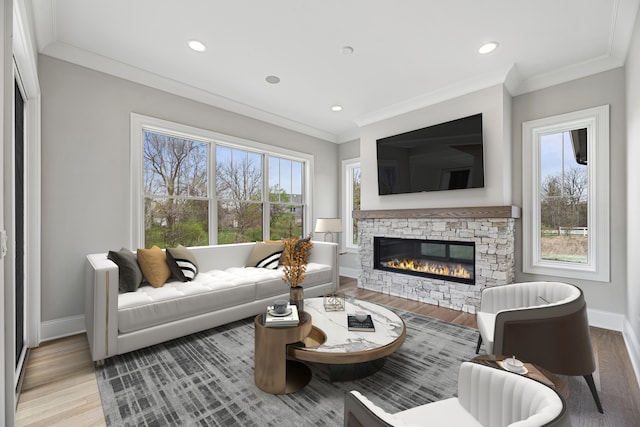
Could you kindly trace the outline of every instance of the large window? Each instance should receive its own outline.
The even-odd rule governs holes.
[[[608,106],[523,123],[523,230],[523,271],[531,273],[604,281],[609,281],[609,167]]]
[[[344,207],[344,215],[343,213],[345,228],[345,248],[353,250],[357,249],[358,245],[358,220],[353,218],[352,212],[360,209],[360,205],[361,171],[359,159],[351,159],[343,161],[343,165]]]
[[[132,197],[133,216],[132,221],[132,247],[149,247],[153,245],[167,247],[179,245],[192,246],[256,241],[271,238],[296,237],[303,236],[310,220],[307,216],[310,193],[307,176],[311,173],[312,157],[303,154],[143,116],[132,113],[132,177],[139,177],[133,180]]]

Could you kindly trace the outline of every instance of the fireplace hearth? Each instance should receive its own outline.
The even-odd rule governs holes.
[[[412,239],[389,237],[374,237],[374,269],[398,273],[439,279],[471,285],[475,284],[475,242]]]

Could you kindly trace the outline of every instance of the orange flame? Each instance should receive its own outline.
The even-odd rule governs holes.
[[[397,259],[393,259],[382,264],[389,268],[401,269],[445,276],[468,279],[471,279],[471,273],[461,264],[450,264],[427,261],[426,260],[422,261],[413,259],[405,259],[401,260]]]

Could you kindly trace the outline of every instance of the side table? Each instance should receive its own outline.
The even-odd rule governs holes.
[[[260,314],[255,317],[254,374],[256,386],[266,392],[274,394],[288,394],[302,389],[311,380],[311,371],[304,363],[287,359],[287,345],[303,341],[310,333],[312,329],[312,322],[311,315],[303,311],[299,314],[300,322],[298,326],[280,328],[264,326],[265,314]]]
[[[569,398],[569,389],[566,383],[554,374],[540,366],[523,361],[525,366],[529,372],[524,376],[531,378],[552,388],[566,400]],[[481,364],[499,369],[503,369],[501,366],[502,361],[511,356],[497,355],[480,355],[473,358],[472,362]]]

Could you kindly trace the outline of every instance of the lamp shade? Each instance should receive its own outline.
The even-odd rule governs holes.
[[[322,233],[335,233],[342,232],[342,226],[340,218],[318,218],[316,222],[315,228],[315,232]]]

